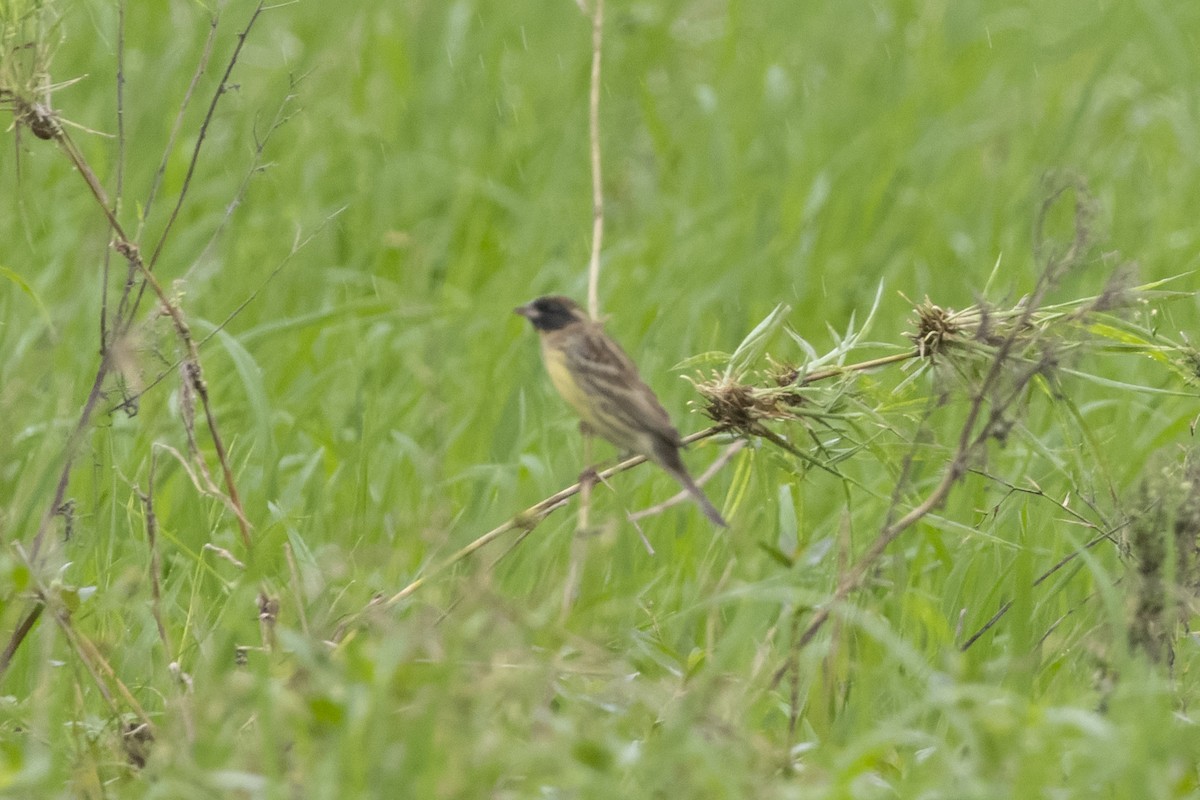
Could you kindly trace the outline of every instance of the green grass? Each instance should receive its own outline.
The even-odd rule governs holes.
[[[454,1],[328,7],[310,2],[268,9],[254,26],[210,124],[188,195],[155,272],[200,340],[251,299],[199,352],[253,534],[248,552],[227,505],[188,477],[177,337],[148,294],[121,360],[124,384],[137,388],[166,373],[128,417],[114,376],[70,472],[71,526],[55,519],[46,556],[30,569],[26,554],[53,497],[67,444],[99,366],[101,296],[116,304],[127,267],[114,253],[105,286],[106,220],[67,158],[25,128],[4,134],[0,204],[0,641],[7,642],[39,591],[50,603],[0,682],[0,797],[348,797],[1179,798],[1200,796],[1190,545],[1167,535],[1189,512],[1195,390],[1175,342],[1194,340],[1200,209],[1198,5],[1160,2],[1001,3],[608,1],[601,108],[606,210],[601,299],[608,321],[685,433],[707,426],[689,378],[723,368],[745,337],[781,303],[788,310],[743,377],[824,352],[879,305],[854,361],[907,348],[912,298],[962,310],[982,298],[1004,309],[1033,290],[1045,262],[1034,255],[1039,208],[1062,175],[1085,182],[1095,207],[1087,251],[1046,302],[1098,296],[1119,264],[1136,264],[1132,286],[1183,274],[1168,290],[1083,333],[1060,323],[1028,353],[1053,358],[1007,411],[1008,436],[984,446],[946,500],[895,541],[807,648],[798,636],[886,524],[917,506],[942,479],[989,358],[950,353],[934,367],[894,366],[805,388],[800,419],[770,423],[805,459],[756,437],[706,487],[733,525],[719,533],[686,503],[642,521],[652,556],[622,513],[660,502],[676,490],[662,472],[638,467],[597,488],[590,513],[598,533],[577,538],[575,501],[522,538],[515,533],[435,576],[401,604],[360,613],[377,595],[390,596],[470,541],[574,480],[583,465],[577,425],[547,385],[532,332],[510,309],[543,292],[584,296],[591,220],[587,111],[591,24],[574,3]],[[126,8],[123,226],[134,232],[208,30],[208,8]],[[116,134],[117,25],[114,3],[62,2],[35,18],[36,3],[0,0],[6,31],[0,82],[11,81],[32,36],[52,45],[51,76],[55,111],[85,129]],[[138,242],[149,254],[182,187],[203,116],[253,6],[239,0],[223,7],[214,46]],[[1129,644],[1148,555],[1125,535],[1132,517],[1165,547],[1162,637],[1174,654],[1170,667]],[[132,767],[120,732],[132,709],[87,673],[84,640],[154,720],[146,767]],[[117,183],[118,139],[67,128],[110,194]],[[155,620],[145,505],[152,465],[165,647]],[[1044,217],[1048,242],[1070,241],[1070,198]],[[280,604],[268,653],[258,618],[260,590]],[[244,197],[230,212],[262,137],[283,108]],[[721,438],[692,447],[686,459],[697,472],[720,453]],[[221,471],[202,419],[196,436],[218,487]],[[1008,601],[1012,608],[964,652],[959,646]]]

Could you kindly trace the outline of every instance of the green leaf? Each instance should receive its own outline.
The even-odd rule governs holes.
[[[740,378],[763,354],[774,336],[783,325],[791,309],[789,305],[781,303],[746,336],[731,355],[725,378]]]
[[[30,298],[38,310],[45,324],[52,334],[56,334],[51,318],[45,305],[37,293],[22,276],[10,268],[0,265],[0,277],[6,278],[20,289],[26,295]]]

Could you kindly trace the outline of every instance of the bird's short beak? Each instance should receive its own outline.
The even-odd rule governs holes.
[[[528,304],[514,308],[513,313],[524,317],[528,319],[532,319],[536,313],[531,304]]]

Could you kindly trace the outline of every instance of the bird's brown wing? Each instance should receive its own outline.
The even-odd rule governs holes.
[[[680,446],[680,437],[665,409],[661,405],[653,391],[642,379],[635,363],[612,338],[607,335],[599,323],[589,323],[585,336],[581,337],[582,359],[595,373],[597,380],[621,386],[619,413],[636,427],[675,447]]]

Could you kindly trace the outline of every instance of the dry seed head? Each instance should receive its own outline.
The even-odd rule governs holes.
[[[795,367],[788,364],[776,362],[768,353],[766,358],[770,366],[769,375],[776,386],[781,387],[788,387],[794,385],[801,375],[801,372]]]
[[[933,357],[939,353],[948,338],[960,333],[960,327],[954,320],[955,314],[933,303],[927,298],[915,307],[917,318],[911,321],[916,327],[916,332],[909,334],[922,357]]]
[[[705,399],[703,412],[717,423],[738,430],[748,431],[755,429],[762,420],[792,419],[796,416],[790,409],[802,403],[802,397],[794,392],[785,389],[763,390],[714,374],[710,380],[693,380],[696,389]]]

